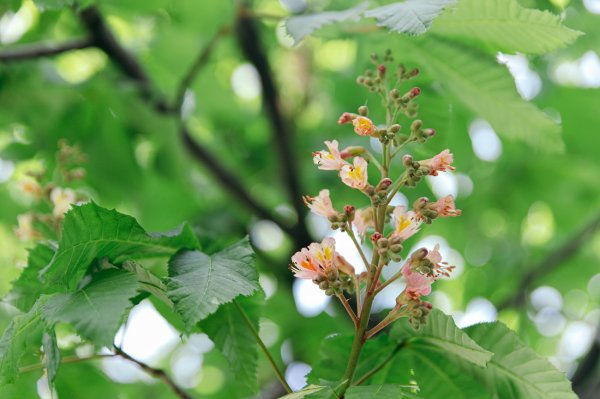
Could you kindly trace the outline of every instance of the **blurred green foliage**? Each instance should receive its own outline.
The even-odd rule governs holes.
[[[414,157],[428,157],[447,147],[453,151],[459,176],[457,205],[464,211],[460,219],[439,221],[420,235],[444,236],[465,264],[460,276],[440,283],[433,302],[447,311],[465,312],[472,300],[483,297],[496,306],[517,295],[522,276],[571,238],[600,213],[600,134],[600,94],[600,17],[578,1],[521,0],[521,5],[560,14],[565,26],[585,33],[571,45],[546,55],[522,57],[542,86],[531,102],[548,115],[540,127],[540,112],[527,102],[505,111],[504,103],[520,102],[507,72],[493,60],[498,48],[485,41],[459,52],[433,37],[413,38],[381,30],[364,32],[359,23],[330,26],[293,48],[276,18],[262,18],[259,25],[285,113],[295,125],[293,148],[304,193],[315,195],[322,187],[342,187],[335,174],[316,173],[310,153],[323,147],[324,139],[337,139],[345,145],[365,144],[336,121],[339,114],[379,100],[354,83],[356,77],[368,64],[369,54],[391,48],[397,60],[424,71],[416,82],[422,89],[420,118],[437,132],[427,153],[415,148]],[[60,138],[79,144],[88,157],[85,184],[95,202],[134,215],[148,231],[163,230],[189,220],[206,250],[235,240],[249,231],[256,240],[256,218],[222,188],[210,172],[187,154],[173,119],[156,112],[138,95],[138,88],[99,49],[82,49],[50,57],[0,64],[0,188],[0,297],[6,293],[26,260],[25,248],[12,233],[17,217],[31,206],[16,186],[26,171],[44,165],[52,167]],[[241,180],[245,187],[268,208],[288,217],[290,208],[277,153],[252,72],[233,37],[227,36],[219,42],[192,87],[196,104],[187,122],[192,135]],[[96,2],[119,40],[134,53],[153,82],[156,93],[173,100],[180,80],[203,47],[221,26],[232,24],[236,11],[234,5],[226,1],[100,0]],[[548,272],[541,272],[527,289],[550,285],[563,299],[553,323],[565,324],[551,333],[539,328],[542,307],[525,294],[525,302],[503,308],[498,315],[541,355],[553,357],[565,370],[572,372],[583,353],[566,351],[576,326],[593,333],[600,319],[600,234],[596,233],[577,244],[581,249]],[[268,326],[270,348],[278,362],[316,363],[320,342],[329,334],[350,331],[349,323],[336,316],[339,310],[332,306],[318,316],[306,317],[296,311],[287,266],[292,244],[287,237],[258,260],[261,272],[274,288],[263,312],[262,327]],[[14,0],[0,5],[1,51],[15,45],[44,41],[57,42],[86,35],[67,1],[39,1],[43,10],[30,1]],[[62,366],[56,385],[60,397],[82,397],[81,386],[86,386],[85,397],[170,397],[167,388],[144,381],[116,386],[96,363]],[[202,398],[238,398],[226,360],[215,349],[204,353],[194,391]],[[501,142],[501,154],[494,162],[477,158],[468,126],[479,116],[492,123]],[[0,389],[0,397],[35,398],[38,373],[27,373],[16,385]],[[251,8],[257,14],[289,15],[277,0],[255,0]],[[5,25],[17,9],[25,30],[13,45]],[[336,206],[364,200],[350,190],[335,190],[334,202]],[[259,382],[266,387],[274,381],[265,359],[259,356]],[[508,97],[477,99],[499,84],[512,90]],[[426,184],[406,193],[410,200],[432,193]],[[0,330],[4,328],[15,310],[0,306]],[[178,353],[175,348],[160,361],[169,370]],[[323,9],[349,6],[342,1],[319,2]],[[560,122],[562,129],[543,129],[549,119]],[[66,356],[75,346],[62,343]],[[488,86],[480,84],[477,73],[482,73]],[[29,365],[40,360],[31,356]]]

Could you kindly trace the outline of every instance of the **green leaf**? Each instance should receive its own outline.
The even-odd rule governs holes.
[[[537,54],[546,53],[565,46],[573,42],[582,33],[562,26],[560,17],[549,12],[524,8],[515,0],[461,0],[455,9],[443,14],[435,22],[431,31],[444,37],[479,43],[486,47],[491,47],[493,51],[518,52]]]
[[[534,147],[538,147],[548,151],[562,151],[563,145],[560,135],[560,127],[532,104],[523,100],[516,92],[514,81],[504,66],[500,65],[492,58],[472,48],[448,42],[431,37],[418,40],[402,40],[403,50],[430,72],[444,88],[478,116],[488,121],[499,135],[524,141]]]
[[[219,306],[229,302],[239,295],[249,296],[258,289],[258,274],[254,265],[254,254],[247,237],[237,243],[215,254],[209,256],[199,251],[183,251],[174,256],[169,263],[169,278],[167,284],[168,296],[175,304],[175,309],[182,317],[189,328],[216,311]]]
[[[198,247],[197,241],[190,227],[186,223],[171,231],[163,233],[147,233],[137,222],[133,217],[100,207],[92,202],[79,206],[75,206],[66,215],[63,224],[62,235],[57,252],[51,262],[42,272],[43,276],[48,280],[49,284],[62,284],[73,290],[83,276],[94,259],[108,257],[111,262],[117,264],[129,259],[151,258],[158,257],[169,257],[182,248],[193,249]]]
[[[34,3],[42,10],[54,10],[69,7],[75,4],[75,0],[34,0]]]
[[[455,0],[407,0],[402,2],[394,3],[366,11],[364,14],[367,17],[376,19],[379,26],[384,26],[391,30],[396,32],[417,35],[425,33],[430,27],[432,22],[446,7],[455,3]]]
[[[309,395],[322,392],[324,390],[330,390],[329,387],[314,385],[308,385],[301,390],[296,392],[291,393],[284,396],[280,397],[280,399],[301,399],[305,398]]]
[[[48,376],[48,380],[51,385],[56,377],[58,369],[60,365],[61,357],[59,349],[57,343],[55,331],[53,329],[49,329],[44,332],[42,342],[44,353],[46,368]]]
[[[493,354],[481,347],[462,330],[457,327],[452,317],[445,314],[437,309],[433,309],[427,319],[427,323],[414,333],[415,335],[411,342],[411,346],[418,344],[427,347],[433,345],[441,349],[445,354],[459,357],[467,361],[482,367],[491,359]],[[404,319],[394,325],[391,335],[395,336],[399,335],[399,330],[406,329],[406,324]]]
[[[288,18],[285,22],[286,31],[294,40],[296,44],[304,38],[324,26],[334,23],[358,19],[359,15],[366,9],[367,5],[365,2],[349,9],[340,11],[328,11],[319,13],[295,16]]]
[[[237,382],[245,387],[252,393],[258,391],[257,377],[256,373],[258,354],[258,344],[243,315],[247,315],[249,321],[257,332],[259,328],[259,320],[262,306],[264,302],[264,295],[261,290],[250,297],[240,296],[230,303],[223,305],[214,313],[200,323],[200,327],[204,331],[226,358]]]
[[[124,314],[132,305],[129,299],[137,294],[138,283],[134,274],[123,270],[111,269],[96,273],[90,284],[73,293],[54,295],[43,308],[43,316],[50,323],[66,322],[72,324],[81,336],[90,340],[99,347],[112,345],[114,336],[121,324]]]
[[[411,391],[415,390],[402,385],[389,384],[387,385],[378,385],[358,386],[350,387],[344,396],[345,399],[385,399],[408,398],[418,399],[427,397],[417,395]]]
[[[15,381],[19,373],[19,361],[29,348],[39,348],[45,325],[41,317],[42,307],[49,298],[48,296],[42,296],[27,313],[20,315],[14,317],[11,321],[0,339],[0,385],[16,382]]]
[[[155,296],[171,307],[173,307],[173,303],[169,298],[166,292],[166,286],[160,278],[134,261],[125,261],[121,267],[126,270],[135,274],[139,284],[139,290],[146,292]]]
[[[55,251],[47,245],[39,244],[29,250],[27,267],[23,270],[18,279],[12,282],[12,288],[3,301],[9,303],[22,311],[27,312],[33,305],[39,296],[46,291],[46,287],[41,280],[39,274],[42,269],[49,263],[54,255]]]
[[[454,363],[450,361],[446,354],[435,347],[421,344],[417,346],[409,345],[397,355],[386,370],[381,372],[383,379],[386,383],[403,383],[407,381],[407,370],[412,371],[411,380],[415,380],[419,388],[418,395],[428,399],[444,399],[448,398],[459,399],[488,399],[490,395],[486,389],[469,375],[458,369]]]
[[[322,342],[320,350],[320,359],[313,367],[307,377],[307,381],[314,384],[324,382],[335,383],[340,382],[344,374],[354,339],[353,335],[336,335],[325,338]],[[380,334],[377,338],[369,340],[364,345],[355,374],[355,378],[359,378],[380,364],[390,353],[394,353],[399,344],[389,340],[387,336]]]
[[[483,347],[495,353],[486,369],[479,368],[461,364],[464,369],[483,383],[500,398],[507,399],[525,398],[530,399],[576,399],[577,397],[572,391],[570,383],[563,372],[558,370],[546,359],[537,355],[534,351],[525,345],[516,334],[503,324],[499,322],[474,325],[465,329],[468,334]]]

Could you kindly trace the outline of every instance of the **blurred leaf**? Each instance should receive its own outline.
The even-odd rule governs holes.
[[[34,2],[40,9],[44,10],[48,10],[59,9],[72,6],[76,3],[76,0],[34,0]]]
[[[192,231],[188,225],[184,224],[173,230],[163,233],[147,233],[137,222],[133,217],[100,207],[93,202],[78,206],[74,206],[66,215],[63,224],[62,235],[57,252],[51,262],[42,272],[43,276],[51,283],[60,283],[71,289],[75,287],[94,259],[108,257],[110,261],[117,264],[127,259],[166,257],[173,255],[178,250],[183,248],[188,249],[197,248],[197,241]]]
[[[250,297],[239,296],[231,302],[222,306],[212,315],[200,322],[200,326],[226,358],[232,372],[239,383],[243,385],[252,393],[258,391],[257,377],[256,373],[258,354],[258,343],[247,323],[251,323],[256,331],[258,331],[261,308],[264,303],[264,294],[260,290]],[[242,311],[246,314],[249,320],[245,320]]]
[[[440,16],[433,25],[431,32],[439,34],[444,37],[476,42],[485,47],[490,47],[495,51],[500,51],[510,53],[519,52],[535,54],[540,54],[552,51],[570,44],[582,33],[562,26],[560,17],[549,12],[524,8],[515,0],[460,0],[456,8]]]
[[[16,382],[15,381],[19,373],[19,361],[30,348],[39,348],[42,335],[44,328],[44,324],[41,315],[43,307],[49,297],[43,295],[27,313],[16,316],[13,318],[0,339],[0,385]]]
[[[472,48],[430,37],[417,41],[403,40],[404,50],[443,85],[445,89],[480,117],[488,121],[498,134],[514,139],[525,141],[532,146],[551,151],[560,151],[564,148],[560,135],[560,127],[546,115],[530,103],[522,99],[516,91],[514,82],[506,68],[498,63],[492,58]]]
[[[338,11],[329,11],[306,15],[301,15],[290,17],[285,22],[286,32],[294,39],[294,43],[298,43],[304,38],[324,26],[332,23],[358,19],[359,15],[367,8],[367,3],[362,3],[354,7],[346,10]]]
[[[574,399],[578,397],[571,391],[571,385],[564,373],[558,370],[547,360],[539,356],[522,342],[516,334],[500,322],[477,324],[465,329],[472,338],[485,348],[493,352],[494,356],[485,369],[474,367],[462,363],[459,365],[493,391],[497,397],[509,399],[525,398],[532,399]]]
[[[56,335],[54,329],[49,329],[44,332],[42,342],[44,353],[45,361],[49,384],[52,386],[57,374],[58,369],[60,365],[61,358],[59,349],[57,345]]]
[[[308,385],[301,390],[284,396],[280,397],[280,399],[301,399],[305,398],[310,397],[309,395],[323,392],[325,390],[329,390],[332,388],[322,386],[314,385]]]
[[[189,328],[216,311],[219,306],[229,302],[239,295],[249,296],[258,289],[258,275],[254,263],[254,254],[247,237],[237,243],[215,254],[209,256],[199,251],[183,251],[174,256],[169,263],[168,295],[175,304],[175,309],[182,317]]]
[[[45,291],[45,287],[40,278],[39,273],[51,260],[55,253],[53,249],[43,244],[39,244],[29,250],[27,267],[22,271],[18,279],[13,281],[11,290],[4,299],[4,301],[16,307],[22,311],[28,311],[33,305],[39,296]]]
[[[174,303],[169,298],[166,292],[166,286],[160,278],[134,261],[128,260],[123,263],[122,268],[135,274],[139,284],[139,289],[155,296],[172,308]]]
[[[121,324],[125,313],[132,305],[129,299],[137,293],[138,284],[134,274],[122,270],[110,269],[95,274],[92,283],[73,293],[54,295],[44,307],[43,313],[44,319],[51,323],[65,322],[72,324],[81,336],[90,340],[98,347],[107,346],[112,347],[114,336]]]
[[[437,309],[433,309],[427,319],[427,323],[421,326],[420,329],[413,332],[415,338],[411,341],[411,345],[416,342],[428,346],[432,345],[438,347],[445,353],[459,357],[467,361],[482,367],[491,359],[493,354],[481,347],[462,330],[457,327],[452,317],[445,314]],[[408,327],[408,323],[403,319],[395,324],[390,335],[393,337],[404,337],[407,329],[413,327]]]
[[[396,32],[417,35],[425,33],[430,27],[432,22],[441,12],[445,8],[450,5],[455,4],[456,0],[407,0],[402,2],[394,3],[366,11],[364,14],[367,17],[376,19],[379,26],[384,26],[391,30]]]
[[[425,399],[426,397],[411,393],[411,388],[401,385],[388,384],[388,385],[355,386],[349,388],[344,396],[347,399],[385,399],[408,398],[418,399],[420,398]]]
[[[307,381],[314,384],[324,382],[336,383],[341,382],[351,352],[354,336],[350,335],[337,335],[325,338],[322,342],[320,350],[320,359],[317,363],[313,365],[311,372],[307,375]],[[355,376],[359,378],[380,364],[385,357],[394,351],[398,347],[398,343],[390,341],[386,335],[380,335],[374,339],[368,340],[365,344],[356,371]]]
[[[449,360],[445,353],[427,343],[409,345],[401,351],[390,364],[387,370],[380,372],[386,383],[402,383],[407,381],[406,374],[410,371],[414,374],[409,377],[415,380],[419,388],[418,395],[428,399],[444,399],[448,398],[459,399],[488,399],[490,396],[483,386],[470,376],[458,369],[454,363]]]

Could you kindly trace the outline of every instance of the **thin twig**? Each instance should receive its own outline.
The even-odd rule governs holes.
[[[155,368],[147,364],[132,357],[128,354],[118,347],[115,347],[115,353],[121,357],[132,362],[136,364],[143,370],[150,375],[163,381],[176,395],[182,399],[194,399],[180,387],[168,376],[164,370]]]
[[[591,221],[554,251],[550,252],[539,262],[529,269],[529,272],[524,275],[517,287],[512,296],[504,300],[497,308],[501,310],[511,306],[522,305],[526,300],[529,290],[537,279],[555,269],[577,253],[581,247],[600,227],[600,214],[597,214]]]
[[[356,328],[358,325],[358,320],[356,315],[352,308],[350,306],[348,302],[349,300],[346,298],[341,294],[337,294],[336,296],[340,301],[351,318]]]
[[[67,364],[76,363],[105,358],[108,358],[116,356],[116,354],[95,354],[90,356],[85,357],[73,356],[69,357],[65,357],[61,359],[60,364]],[[20,367],[19,370],[20,373],[25,373],[46,368],[46,364],[42,363]]]
[[[399,343],[381,363],[365,374],[354,382],[353,385],[361,385],[378,372],[386,366],[396,355],[406,344],[406,340],[401,343]]]
[[[292,390],[285,379],[284,375],[279,369],[268,349],[260,337],[257,330],[254,326],[246,313],[236,300],[233,300],[233,302],[253,335],[259,346],[267,358],[277,378],[288,393],[292,393]]]
[[[12,48],[3,49],[0,53],[0,62],[10,62],[57,55],[69,51],[92,47],[92,39],[85,37],[87,38],[79,38],[60,43],[55,43],[45,42],[23,45]]]

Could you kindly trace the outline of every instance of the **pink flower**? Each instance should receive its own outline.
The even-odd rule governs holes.
[[[313,243],[308,246],[308,248],[304,248],[300,251],[296,252],[291,258],[293,263],[290,268],[296,277],[300,278],[313,280],[325,274],[333,265],[335,250],[335,242],[333,238],[325,238],[321,244]]]
[[[347,112],[344,112],[339,118],[337,123],[340,124],[342,124],[351,123],[354,118],[355,116],[357,116]]]
[[[406,262],[402,268],[402,274],[404,275],[406,282],[406,286],[405,291],[407,296],[411,299],[418,300],[422,296],[431,294],[431,286],[435,280],[432,276],[428,276],[415,271],[412,272],[410,262]]]
[[[76,193],[72,190],[68,188],[55,187],[50,194],[50,198],[54,205],[53,212],[54,217],[61,217],[70,209],[72,204],[76,202]]]
[[[461,210],[455,208],[454,199],[452,195],[448,195],[429,205],[429,208],[437,212],[439,217],[453,217],[461,215]]]
[[[455,167],[451,166],[453,159],[453,154],[447,149],[428,160],[424,160],[419,162],[422,166],[426,166],[430,171],[429,175],[437,176],[439,171],[455,170]]]
[[[334,216],[338,215],[338,212],[333,208],[328,189],[322,189],[317,197],[313,197],[307,196],[303,197],[305,203],[312,212],[316,214],[324,217],[329,219]]]
[[[374,228],[373,212],[371,207],[367,208],[359,209],[356,210],[353,222],[358,232],[361,242],[364,242],[367,232],[368,228]]]
[[[393,214],[392,213],[395,228],[392,234],[397,237],[404,241],[412,236],[418,232],[422,221],[418,218],[417,214],[413,211],[406,211],[406,207],[402,206],[399,206],[394,209]]]
[[[350,187],[362,190],[368,185],[368,179],[367,164],[366,160],[361,157],[354,157],[353,165],[345,164],[340,171],[340,176],[343,182]]]
[[[354,130],[358,135],[365,136],[371,136],[376,132],[376,128],[372,121],[368,118],[363,116],[357,116],[352,122],[354,126]]]
[[[437,280],[442,276],[449,277],[451,272],[456,266],[448,266],[448,263],[442,261],[442,257],[439,251],[440,244],[436,244],[433,250],[428,251],[428,253],[425,258],[432,263],[432,277]]]
[[[15,229],[15,233],[19,240],[24,242],[28,242],[42,237],[41,233],[36,230],[33,225],[34,221],[34,216],[31,214],[22,214],[17,216],[18,223],[18,227]]]
[[[327,145],[329,151],[322,150],[317,152],[313,152],[313,160],[314,164],[318,165],[318,168],[322,170],[341,170],[343,166],[347,164],[342,158],[339,151],[338,146],[338,142],[335,140],[331,141],[325,141],[326,147]]]

